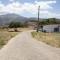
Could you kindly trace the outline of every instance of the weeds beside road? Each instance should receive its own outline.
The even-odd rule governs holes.
[[[3,29],[0,29],[0,48],[1,48],[5,45],[6,45],[8,41],[19,33],[23,31],[27,31],[31,29],[28,28],[18,28],[18,31],[20,32],[14,32],[14,31],[13,27],[11,30],[11,28],[5,29],[7,28]],[[13,32],[11,32],[12,29]]]
[[[0,30],[0,48],[2,48],[10,39],[18,34],[18,32],[9,32],[4,30]]]
[[[44,42],[48,44],[56,47],[60,47],[60,33],[50,33],[38,32],[39,33],[35,32],[32,32],[32,36],[38,40]]]

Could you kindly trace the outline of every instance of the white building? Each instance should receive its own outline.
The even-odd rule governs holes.
[[[52,25],[47,25],[43,26],[43,31],[46,32],[60,32],[60,24],[54,24]]]

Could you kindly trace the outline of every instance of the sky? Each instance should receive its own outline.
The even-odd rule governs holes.
[[[37,11],[38,13],[38,6],[40,6],[40,18],[60,18],[60,0],[0,0],[0,15],[11,13],[18,14],[25,17],[37,17],[38,16]]]

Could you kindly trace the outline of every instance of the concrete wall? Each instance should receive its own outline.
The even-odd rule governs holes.
[[[60,31],[60,26],[59,28],[59,33]]]
[[[47,25],[43,26],[43,31],[50,32],[54,32],[54,28],[56,28],[60,25]],[[60,26],[59,28],[59,33],[60,31]]]

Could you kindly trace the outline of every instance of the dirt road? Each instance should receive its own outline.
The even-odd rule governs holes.
[[[29,33],[31,32],[23,32],[21,33],[9,41],[9,43],[3,47],[0,51],[0,60],[60,60],[60,48],[58,48],[52,47],[47,45],[32,38],[31,34]]]

